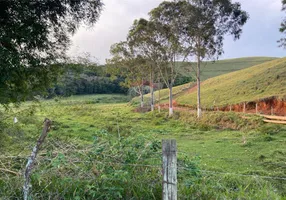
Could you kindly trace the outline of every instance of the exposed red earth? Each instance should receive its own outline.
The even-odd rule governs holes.
[[[270,115],[282,116],[286,116],[286,102],[285,100],[281,100],[275,97],[269,97],[271,98],[262,99],[257,101],[249,102],[242,103],[228,106],[219,107],[211,109],[206,109],[209,111],[223,111],[228,112],[232,111],[235,112],[256,113],[256,103],[257,105],[257,111],[259,114]],[[173,109],[182,111],[182,110],[186,111],[187,110],[195,110],[196,108],[191,106],[183,105],[178,104],[174,99],[173,104]],[[160,105],[162,109],[167,109],[169,108],[169,104],[167,102],[166,104],[162,104]],[[244,103],[245,105],[245,111],[244,108]]]

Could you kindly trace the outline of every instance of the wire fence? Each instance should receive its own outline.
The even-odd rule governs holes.
[[[26,164],[29,154],[24,155],[18,154],[20,155],[4,155],[0,156],[0,169],[6,169],[1,172],[3,176],[5,172],[14,171],[20,175],[22,175],[22,171]],[[47,152],[41,152],[37,159],[38,166],[49,163],[59,155],[65,155],[72,154],[76,152],[77,155],[82,154],[82,155],[91,150],[93,148],[89,148],[82,150],[75,150],[77,146],[75,145],[66,145],[64,148],[58,141],[49,142],[49,145],[45,146],[56,146],[60,149],[53,151],[54,158],[50,158],[46,157]],[[64,161],[68,163],[68,164],[76,167],[76,164],[92,164],[96,163],[99,164],[112,165],[138,167],[154,168],[161,169],[163,165],[159,164],[147,164],[130,163],[112,162],[92,160],[89,159],[83,160],[78,157],[68,159]],[[222,172],[221,171],[228,171],[224,169],[220,171],[209,170],[198,170],[202,172],[215,175],[219,174],[226,175],[256,177],[264,179],[282,180],[286,180],[286,176],[284,177],[263,176],[261,175],[236,173]],[[225,157],[203,156],[199,156],[200,161],[206,159],[204,158],[211,159],[221,160],[228,161],[236,161],[241,162],[242,160],[245,164],[245,160],[241,159],[231,158]],[[158,152],[153,154],[148,157],[148,161],[156,160],[157,163],[161,163],[161,157],[162,153]],[[176,154],[183,156],[188,156],[191,154],[188,152],[180,151]],[[195,170],[178,165],[178,169],[181,169],[189,171],[193,171]],[[197,156],[200,154],[194,154],[191,156]],[[286,169],[286,165],[281,167]],[[49,167],[47,164],[45,167]],[[248,163],[253,163],[252,161]]]
[[[146,146],[140,152],[136,152],[136,158],[130,161],[124,160],[122,155],[112,154],[112,151],[108,152],[102,157],[97,155],[97,151],[107,143],[84,145],[69,143],[55,139],[49,138],[43,147],[43,150],[39,153],[32,179],[32,193],[34,198],[42,199],[49,198],[58,199],[66,197],[70,193],[76,194],[80,187],[83,187],[85,191],[92,191],[96,189],[88,189],[85,187],[97,187],[102,189],[102,193],[111,194],[113,192],[120,192],[124,185],[131,187],[140,186],[143,188],[148,185],[147,190],[155,190],[155,188],[161,188],[162,184],[162,152],[158,151],[150,153],[146,152]],[[278,181],[282,184],[286,184],[286,176],[278,176],[255,174],[249,174],[241,172],[227,172],[227,169],[216,170],[205,168],[196,164],[193,160],[197,159],[201,162],[212,159],[221,162],[229,162],[246,163],[247,161],[230,157],[199,155],[199,153],[186,152],[179,149],[177,153],[178,157],[178,166],[177,164],[178,176],[182,177],[179,182],[184,179],[200,177],[213,179],[217,177],[229,176],[256,179],[270,181]],[[2,187],[2,192],[6,192],[3,199],[17,199],[21,197],[21,191],[23,180],[23,173],[28,159],[32,146],[12,155],[0,155],[0,183]],[[190,158],[188,162],[184,162],[186,158]],[[11,190],[9,193],[3,190]],[[129,150],[124,153],[130,153]],[[156,197],[150,199],[158,199]],[[120,147],[120,144],[115,148]],[[115,198],[114,196],[109,198]]]

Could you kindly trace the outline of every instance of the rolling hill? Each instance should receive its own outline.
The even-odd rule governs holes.
[[[260,64],[275,60],[279,59],[278,58],[270,57],[247,57],[245,58],[238,58],[234,59],[222,60],[215,62],[207,62],[203,63],[202,68],[202,80],[206,80],[210,78],[218,76],[240,70],[244,69]],[[189,102],[186,96],[186,98],[183,97],[186,92],[192,92],[189,89],[194,87],[197,84],[193,82],[182,85],[173,88],[173,92],[175,99],[179,97],[179,102],[183,104],[188,104]],[[164,89],[160,91],[160,94],[162,102],[167,102],[168,100],[169,93],[168,89]],[[149,102],[150,94],[146,94],[148,95],[145,95],[145,102]],[[159,94],[158,90],[155,94],[156,99],[158,100]],[[134,98],[134,100],[132,101],[138,102],[140,98]],[[192,99],[193,103],[189,103],[192,105],[195,104],[196,100]],[[188,67],[188,63],[187,65],[186,63],[184,68]]]
[[[239,58],[233,59],[221,60],[214,62],[203,62],[202,67],[201,80],[206,80],[210,78],[229,73],[254,66],[262,63],[274,60],[279,58],[271,57],[247,57],[243,58]]]
[[[283,98],[286,94],[286,58],[281,58],[245,69],[227,74],[212,78],[207,80],[202,83],[201,91],[202,103],[203,107],[208,108],[215,106],[222,106],[240,103],[242,102],[253,101],[274,96]],[[181,92],[176,98],[176,103],[191,106],[196,106],[196,90],[195,88],[191,91]]]
[[[203,81],[216,76],[229,73],[243,69],[260,64],[266,62],[278,59],[277,57],[245,57],[243,58],[238,58],[222,60],[214,61],[203,62],[201,66],[201,80]],[[192,70],[196,67],[196,63],[192,63],[188,62],[190,63],[181,63],[180,74],[187,76],[193,76],[194,74],[194,70]]]

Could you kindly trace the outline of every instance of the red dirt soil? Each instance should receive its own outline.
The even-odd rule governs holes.
[[[263,99],[258,101],[252,102],[246,102],[245,105],[245,112],[248,113],[256,113],[256,103],[257,105],[257,109],[258,113],[263,114],[269,115],[286,116],[286,102],[285,100],[281,100],[274,97],[270,97],[272,98]],[[235,112],[244,112],[244,103],[239,103],[241,104],[231,105],[233,106],[227,106],[219,108],[219,110],[224,111],[230,111],[230,107],[231,107],[231,110]]]
[[[256,113],[256,103],[257,105],[257,110],[259,114],[271,115],[282,116],[286,116],[286,102],[285,100],[281,100],[275,97],[272,97],[264,99],[257,101],[249,102],[245,102],[245,113]],[[229,106],[220,107],[213,109],[208,109],[208,111],[223,111],[227,112],[231,111],[236,112],[244,112],[244,103],[239,103],[241,104],[237,104]],[[182,105],[178,104],[174,99],[173,104],[173,108],[174,110],[185,111],[190,110],[194,110],[197,108],[186,105]],[[161,104],[161,109],[166,109],[170,108],[168,103],[166,104]],[[192,90],[193,88],[189,89]]]

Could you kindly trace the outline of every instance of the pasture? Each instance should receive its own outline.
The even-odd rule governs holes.
[[[161,139],[173,138],[178,141],[179,199],[286,199],[286,172],[285,161],[286,127],[263,124],[259,118],[242,119],[239,114],[215,112],[205,113],[201,120],[197,122],[195,114],[187,111],[175,112],[173,117],[169,118],[167,112],[142,113],[134,112],[135,108],[128,103],[126,96],[116,95],[95,95],[93,96],[79,96],[67,98],[58,98],[53,100],[25,103],[20,107],[1,114],[2,122],[6,122],[8,126],[1,122],[0,133],[2,138],[0,147],[1,155],[1,167],[21,174],[31,150],[41,131],[42,123],[45,117],[53,121],[52,129],[39,156],[36,168],[32,176],[32,198],[37,199],[60,199],[64,197],[68,199],[161,199]],[[5,199],[11,198],[16,199],[21,197],[22,177],[0,171],[0,196]],[[16,124],[12,124],[14,115],[20,121]]]

